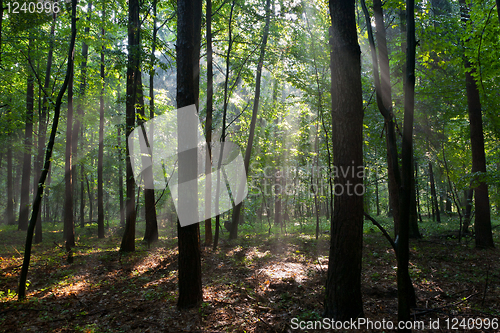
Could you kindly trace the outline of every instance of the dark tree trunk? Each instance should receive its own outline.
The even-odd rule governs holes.
[[[473,197],[474,190],[472,188],[464,192],[465,193],[464,197],[465,203],[464,222],[462,230],[464,234],[468,234],[469,233],[469,229],[471,218],[472,209]]]
[[[247,176],[249,173],[250,161],[254,138],[255,133],[255,129],[260,99],[262,70],[269,33],[269,29],[271,16],[271,0],[266,0],[266,22],[264,28],[258,64],[257,65],[256,76],[255,91],[254,102],[247,146],[245,151],[244,164]],[[232,228],[230,234],[230,239],[237,239],[237,228],[242,206],[240,202],[233,208],[232,223]]]
[[[414,101],[415,75],[415,53],[416,43],[415,39],[414,0],[406,0],[406,7],[407,32],[406,73],[406,78],[404,86],[404,121],[402,151],[402,172],[400,192],[400,213],[399,240],[397,248],[397,260],[398,312],[398,321],[406,321],[410,320],[410,307],[415,305],[414,292],[411,282],[408,269],[409,259],[409,241],[411,210],[412,202],[414,199],[414,187],[412,187],[413,137]],[[411,331],[409,330],[399,330],[402,331]]]
[[[177,0],[177,43],[176,47],[177,59],[177,109],[198,103],[199,58],[201,34],[201,20],[202,4],[201,0]],[[186,308],[199,306],[203,299],[201,276],[201,257],[199,224],[195,223],[182,227],[178,221],[178,244],[179,254],[178,263],[179,271],[178,275],[179,295],[177,306],[181,308]],[[190,169],[186,164],[193,163],[179,156],[179,170]],[[179,192],[179,200],[194,193],[183,193],[182,187]],[[183,129],[183,122],[178,120],[179,134]],[[183,115],[178,112],[178,117]],[[191,134],[198,135],[195,133],[186,133]]]
[[[31,151],[33,144],[33,121],[34,99],[34,76],[30,67],[32,59],[31,60],[32,36],[29,37],[28,54],[28,75],[27,84],[26,105],[27,109],[26,113],[24,145],[21,189],[20,208],[18,230],[27,230],[28,226],[29,203],[31,168]]]
[[[50,166],[51,160],[59,119],[62,100],[64,94],[67,88],[73,68],[73,53],[76,35],[76,12],[77,0],[72,0],[72,15],[71,32],[70,45],[68,55],[68,62],[65,79],[56,100],[54,111],[54,118],[50,136],[46,151],[44,166],[38,184],[39,184],[33,204],[33,210],[27,232],[24,257],[20,277],[18,292],[18,299],[22,301],[25,297],[26,291],[26,283],[30,260],[33,235],[36,222],[36,213],[39,209],[43,195],[44,185]]]
[[[331,43],[331,69],[332,123],[333,158],[335,167],[344,170],[348,167],[363,167],[363,138],[362,134],[363,114],[360,62],[360,48],[358,44],[357,36],[354,0],[330,0],[329,5],[332,26]],[[335,178],[336,185],[345,189],[343,195],[335,195],[334,202],[334,216],[331,222],[331,236],[324,316],[338,320],[347,320],[364,316],[361,292],[361,273],[363,222],[363,195],[347,195],[347,181],[351,184],[353,188],[363,187],[363,177],[359,177],[357,173],[348,173],[346,177],[342,174]]]
[[[155,194],[154,190],[152,168],[148,168],[143,174],[145,178],[145,185],[147,181],[150,185],[145,187],[144,191],[145,201],[145,215],[146,225],[144,239],[148,244],[158,241],[158,228],[155,201]],[[155,74],[154,65],[156,46],[156,42],[158,29],[156,25],[157,19],[156,20],[157,12],[157,0],[153,0],[153,36],[151,53],[150,57],[151,69],[149,73],[149,84],[150,110],[149,119],[153,119],[155,111],[154,86],[154,76]],[[151,124],[149,142],[150,148],[151,150],[154,143],[154,128]]]
[[[140,25],[139,10],[140,5],[138,0],[129,0],[128,35],[128,54],[126,100],[126,128],[125,139],[127,143],[126,148],[126,220],[125,229],[120,248],[121,251],[135,251],[135,227],[136,219],[135,196],[135,182],[130,157],[131,154],[127,139],[135,125],[136,104],[138,101],[138,97],[140,81]]]
[[[433,212],[433,219],[435,215],[438,224],[439,223],[441,222],[440,215],[440,211],[436,192],[436,188],[435,184],[434,175],[432,164],[433,163],[429,162],[429,172],[431,191],[431,198],[432,204],[431,204]]]
[[[211,25],[212,25],[212,0],[207,0],[206,5],[206,21],[207,57],[207,105],[205,129],[207,145],[208,145],[208,156],[207,161],[211,160],[211,149],[210,145],[212,140],[212,126],[213,104],[213,60],[212,37]],[[212,243],[212,218],[205,219],[205,245],[209,247]],[[210,200],[211,196],[211,179],[207,179],[206,189],[206,196],[205,203],[206,215],[210,217],[211,208],[211,204]],[[208,162],[206,165],[206,172],[207,174],[211,172],[211,166]]]
[[[416,205],[418,217],[418,219],[422,224],[422,218],[420,200],[420,193],[419,184],[418,182],[419,178],[418,163],[416,160],[414,163],[415,172],[414,177],[415,183],[416,201]]]
[[[98,218],[97,222],[98,228],[98,238],[105,238],[104,225],[104,212],[103,179],[103,166],[104,134],[104,105],[105,83],[105,66],[104,45],[102,45],[100,55],[100,74],[101,82],[102,86],[100,96],[99,121],[99,135],[98,158],[98,180],[97,184],[98,186],[97,192],[98,210]],[[101,31],[101,35],[104,42],[105,31],[103,26]],[[103,25],[105,18],[105,11],[103,8],[102,13]]]
[[[414,169],[415,164],[412,157],[411,169],[412,168],[411,178],[410,183],[411,181],[411,185],[410,192],[411,190],[410,203],[410,210],[409,231],[409,238],[415,239],[419,239],[422,237],[419,231],[418,222],[417,202],[416,195],[416,183]]]
[[[466,81],[466,88],[470,130],[472,158],[472,173],[486,173],[486,159],[484,147],[484,137],[482,119],[482,109],[479,91],[476,81],[474,77],[475,69],[468,59],[464,55],[464,62]],[[477,248],[490,248],[494,247],[491,224],[490,206],[487,182],[482,181],[478,181],[474,188],[475,210],[475,244]],[[468,6],[464,0],[460,0],[462,21],[466,24],[470,24],[469,19],[469,10]]]

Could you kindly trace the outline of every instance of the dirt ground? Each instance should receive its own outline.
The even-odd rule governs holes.
[[[67,254],[60,244],[53,242],[35,246],[30,269],[27,300],[19,302],[15,293],[22,260],[22,252],[18,248],[21,234],[1,246],[0,307],[0,332],[201,332],[205,333],[226,332],[317,332],[313,329],[294,330],[292,319],[305,321],[321,321],[328,259],[328,234],[322,234],[318,242],[311,236],[297,233],[285,235],[244,235],[232,243],[223,241],[218,251],[202,248],[203,295],[204,299],[199,309],[179,311],[176,307],[177,293],[177,262],[176,239],[163,239],[150,248],[140,242],[136,253],[122,254],[118,251],[119,237],[115,236],[102,240],[91,238],[80,240],[75,250],[73,264],[67,263]],[[486,322],[493,323],[500,317],[500,268],[498,250],[477,250],[473,248],[474,239],[467,237],[459,244],[453,232],[425,236],[422,240],[412,240],[410,244],[410,271],[417,297],[417,308],[412,309],[413,320],[425,322],[425,332],[498,332],[500,329],[484,329]],[[350,331],[389,332],[393,330],[376,327],[383,321],[397,322],[396,262],[394,252],[378,230],[369,227],[364,236],[362,288],[365,316],[374,326],[370,329],[358,329]],[[430,323],[439,320],[439,327],[429,328]]]

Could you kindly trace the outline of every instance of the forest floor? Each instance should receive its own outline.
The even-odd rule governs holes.
[[[0,332],[272,332],[316,332],[312,329],[294,330],[292,318],[306,321],[321,320],[328,259],[329,235],[324,233],[316,241],[312,224],[300,231],[298,224],[287,234],[275,232],[270,235],[257,225],[243,227],[237,241],[227,242],[227,233],[223,234],[220,246],[216,251],[206,248],[202,249],[203,302],[198,309],[180,311],[176,308],[177,292],[177,256],[176,239],[171,237],[171,230],[164,226],[160,233],[160,241],[149,248],[137,238],[136,252],[123,254],[118,251],[120,242],[119,228],[112,227],[107,230],[107,238],[99,240],[96,236],[96,227],[76,228],[77,240],[73,263],[67,263],[67,254],[62,245],[62,225],[46,226],[43,244],[34,245],[31,261],[27,299],[19,302],[15,293],[22,262],[25,233],[4,225],[0,226]],[[500,329],[480,329],[475,325],[497,324],[500,316],[500,266],[498,250],[475,250],[473,238],[467,236],[459,243],[457,237],[458,222],[451,218],[439,224],[427,221],[419,225],[424,238],[410,241],[410,272],[418,299],[416,308],[412,310],[413,320],[424,321],[426,332],[494,332]],[[397,321],[396,262],[394,252],[379,230],[365,220],[364,231],[362,289],[365,317],[375,325],[373,330],[351,330],[362,332],[389,332],[393,330],[375,329],[378,321]],[[500,228],[494,228],[495,245],[500,246]],[[435,322],[439,319],[440,327],[429,328],[429,321]],[[389,226],[389,220],[381,218],[382,225]],[[321,229],[328,229],[325,222]],[[500,224],[496,219],[493,227]]]

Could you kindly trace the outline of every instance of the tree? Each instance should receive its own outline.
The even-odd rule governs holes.
[[[26,95],[26,112],[25,131],[22,174],[21,194],[20,203],[19,223],[18,230],[27,230],[28,226],[29,205],[29,201],[31,170],[31,151],[33,143],[33,120],[34,98],[34,75],[31,68],[32,62],[31,53],[32,55],[33,39],[30,34],[29,40],[27,60],[28,64],[27,92]]]
[[[412,298],[412,285],[410,279],[408,268],[409,256],[409,241],[411,206],[411,200],[415,201],[414,194],[414,186],[412,189],[413,161],[413,130],[415,87],[415,49],[416,49],[414,12],[415,8],[414,0],[406,0],[407,37],[406,66],[404,88],[404,122],[402,146],[402,166],[400,194],[400,221],[399,240],[396,251],[398,264],[397,269],[398,303],[398,321],[406,321],[410,320],[410,307],[414,305]]]
[[[99,135],[98,158],[98,195],[98,222],[97,220],[98,228],[98,238],[104,238],[104,217],[103,194],[103,165],[104,137],[104,105],[105,83],[105,64],[104,45],[102,45],[100,55],[100,69],[101,89],[99,107]],[[105,30],[103,25],[101,30],[101,34],[103,41],[105,37]],[[104,25],[105,15],[105,10],[103,7],[102,12],[102,20]]]
[[[347,170],[347,168],[363,167],[363,153],[362,149],[363,141],[362,131],[363,125],[363,109],[361,79],[360,49],[357,39],[355,9],[355,0],[330,0],[329,5],[332,26],[331,43],[331,76],[332,120],[333,124],[332,143],[334,166],[338,170]],[[344,189],[343,193],[334,197],[334,216],[331,222],[331,235],[328,270],[326,286],[326,296],[324,316],[338,320],[346,320],[363,316],[363,307],[361,295],[361,271],[363,220],[363,195],[348,195],[347,190],[348,184],[355,188],[363,185],[363,176],[356,169],[354,173],[343,174],[339,172],[335,177],[336,186]]]
[[[145,202],[145,214],[146,226],[144,240],[149,244],[150,244],[158,240],[158,228],[155,201],[155,192],[154,192],[152,168],[149,168],[143,172],[145,184],[149,182],[149,186],[145,186],[144,192]],[[153,0],[153,34],[150,61],[151,68],[149,74],[150,83],[149,84],[150,110],[149,119],[154,118],[155,108],[154,83],[155,70],[154,69],[154,63],[157,39],[157,34],[159,29],[157,26],[157,0]],[[154,131],[153,125],[151,125],[150,132],[150,140],[149,138],[150,149],[152,149],[151,145],[155,144],[153,139]]]
[[[201,20],[202,4],[201,0],[177,0],[177,41],[176,45],[177,65],[177,92],[178,124],[178,133],[183,133],[183,137],[190,139],[194,137],[197,143],[197,133],[186,133],[182,132],[186,124],[182,121],[183,114],[181,108],[198,104],[199,57],[201,34]],[[198,306],[203,300],[201,277],[201,257],[199,224],[195,223],[182,227],[177,222],[179,256],[178,261],[179,273],[178,277],[179,295],[177,306],[182,309]],[[190,165],[197,160],[197,153],[194,157],[187,154],[180,154],[178,164],[179,170],[191,169],[196,172]],[[184,196],[196,195],[196,193],[183,193],[182,186],[179,191],[179,202],[182,202]],[[187,172],[183,172],[185,176],[193,176]],[[194,207],[196,213],[197,207]]]
[[[208,155],[207,161],[211,159],[211,149],[210,145],[212,140],[212,126],[213,104],[213,59],[212,36],[212,0],[207,0],[206,5],[206,21],[207,29],[206,33],[207,45],[207,113],[205,125],[206,140],[208,147]],[[210,218],[205,220],[205,245],[209,247],[212,243],[212,219]],[[207,199],[211,197],[211,179],[207,179],[206,190]],[[211,210],[211,203],[209,200],[205,200],[205,205],[206,213],[209,214]],[[211,172],[211,164],[206,163],[206,172],[207,174]]]
[[[58,126],[62,99],[68,86],[73,69],[73,54],[77,29],[76,28],[76,14],[77,0],[72,0],[71,9],[71,34],[68,55],[68,59],[65,79],[60,90],[55,103],[53,123],[49,140],[46,150],[44,165],[40,177],[36,194],[34,200],[32,213],[27,231],[24,257],[20,277],[18,289],[18,299],[22,301],[25,297],[26,291],[26,283],[30,259],[32,242],[34,230],[37,219],[37,213],[40,208],[43,195],[45,181],[50,167],[54,144]]]
[[[271,15],[270,4],[271,4],[270,0],[266,0],[266,21],[264,29],[257,68],[255,86],[255,94],[249,133],[247,146],[245,151],[244,164],[247,175],[249,174],[250,161],[253,144],[258,108],[259,110],[259,105],[261,89],[261,85],[262,71],[265,54],[269,33],[270,19]],[[237,230],[242,206],[242,202],[233,207],[233,211],[230,235],[230,239],[237,239]]]
[[[464,54],[464,63],[466,83],[466,88],[468,111],[470,126],[470,137],[472,156],[472,174],[482,173],[486,173],[486,160],[482,116],[482,108],[479,90],[475,77],[476,69],[472,65],[469,59]],[[477,248],[493,248],[494,245],[491,226],[490,205],[487,183],[476,176],[476,183],[474,188],[475,210],[475,244]],[[468,8],[465,0],[460,0],[462,20],[465,25],[470,24],[468,17]]]
[[[138,100],[140,85],[140,23],[139,12],[140,6],[138,0],[129,0],[128,35],[128,51],[127,74],[126,101],[126,123],[125,140],[127,141],[126,150],[126,221],[125,228],[120,248],[120,250],[128,252],[135,251],[135,224],[136,220],[135,197],[135,182],[130,157],[130,148],[127,139],[135,126],[136,104]]]

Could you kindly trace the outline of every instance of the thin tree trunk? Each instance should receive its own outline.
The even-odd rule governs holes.
[[[75,246],[73,211],[73,179],[72,166],[73,168],[72,159],[72,139],[73,135],[72,130],[73,126],[73,92],[74,70],[72,67],[68,85],[68,107],[66,129],[66,138],[65,161],[65,194],[64,217],[64,237],[67,247],[71,247]],[[73,62],[71,66],[74,66]]]
[[[418,163],[415,159],[414,166],[415,173],[414,177],[415,181],[416,199],[417,211],[419,222],[422,223],[422,218],[420,200],[420,189],[418,180],[419,178]]]
[[[255,87],[255,92],[253,109],[249,132],[248,142],[245,153],[244,162],[245,169],[247,176],[249,173],[250,161],[255,132],[256,123],[261,91],[261,81],[263,64],[265,56],[266,47],[268,39],[271,14],[271,0],[266,0],[265,11],[266,9],[266,20],[264,28],[263,37],[260,49],[260,53],[257,67]],[[241,202],[233,208],[232,222],[231,226],[230,239],[237,239],[237,231],[238,223],[241,211]]]
[[[99,128],[99,135],[98,158],[98,180],[97,184],[98,186],[97,192],[98,202],[98,218],[97,222],[98,228],[98,238],[105,238],[104,225],[104,220],[103,175],[103,157],[104,143],[104,105],[105,83],[105,66],[104,45],[102,45],[100,55],[100,74],[101,82],[102,86],[100,95]],[[104,43],[105,31],[103,26],[101,32],[102,39]],[[103,7],[102,12],[102,19],[104,25],[105,15],[105,11]]]
[[[33,144],[33,121],[34,99],[34,76],[31,69],[28,69],[27,89],[26,100],[26,115],[25,128],[24,149],[23,156],[22,179],[21,189],[20,208],[18,230],[27,230],[28,226],[29,203],[31,168],[31,152]],[[28,49],[28,63],[30,64],[32,60],[31,57],[31,51],[33,39],[30,34]]]
[[[14,208],[13,184],[13,177],[12,154],[12,150],[11,139],[7,148],[7,202],[6,211],[7,225],[15,225]]]
[[[438,223],[442,222],[441,221],[440,216],[440,212],[437,198],[435,182],[434,178],[434,174],[432,164],[433,163],[429,162],[429,173],[431,190],[431,194],[433,211],[433,217],[435,216]]]
[[[72,0],[72,15],[71,32],[70,45],[68,55],[68,62],[65,79],[56,100],[54,114],[54,118],[50,136],[46,151],[44,166],[40,178],[39,184],[33,205],[33,210],[27,232],[24,257],[20,277],[18,292],[18,300],[24,300],[26,293],[26,283],[31,253],[32,242],[36,219],[37,214],[36,213],[39,209],[43,195],[44,185],[50,166],[53,148],[58,125],[62,100],[64,94],[67,88],[73,68],[73,53],[76,35],[76,10],[77,0]]]
[[[207,0],[206,5],[206,21],[207,57],[207,112],[205,127],[207,146],[208,147],[207,154],[208,154],[206,166],[206,174],[211,173],[211,163],[207,163],[211,160],[212,125],[213,103],[213,66],[212,33],[211,27],[212,23],[212,0]],[[211,178],[207,179],[205,205],[206,215],[211,217]],[[212,243],[212,218],[205,219],[205,245],[209,247]]]
[[[37,180],[39,180],[42,170],[43,159],[47,128],[47,118],[48,100],[48,96],[44,95],[42,105],[41,112],[39,117],[38,138],[38,150],[37,157],[35,164],[34,193],[36,193],[38,186]],[[56,16],[54,15],[51,27],[49,46],[43,91],[47,93],[50,87],[50,77],[53,58],[54,42],[55,30]],[[37,218],[34,243],[40,243],[43,239],[42,232],[41,209],[41,205],[37,214]]]

